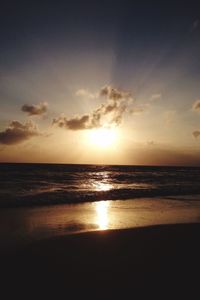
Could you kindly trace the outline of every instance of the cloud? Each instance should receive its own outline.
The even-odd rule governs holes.
[[[197,139],[200,135],[200,131],[198,130],[197,130],[192,133],[192,134],[195,139]]]
[[[66,128],[72,130],[79,130],[88,129],[89,116],[87,115],[83,115],[82,117],[76,116],[73,118],[69,119],[65,118],[67,117],[61,116],[57,118],[53,119],[53,126],[55,123],[58,127],[62,128]]]
[[[107,85],[103,87],[100,91],[100,96],[106,97],[111,100],[117,101],[121,99],[127,99],[132,98],[130,93],[128,92],[123,91],[118,89],[116,89],[110,86]]]
[[[162,95],[161,93],[155,93],[157,94],[153,94],[150,99],[151,101],[155,101],[161,99]]]
[[[42,115],[46,113],[47,111],[48,103],[46,102],[42,102],[44,103],[40,103],[36,105],[35,104],[31,105],[26,104],[22,106],[21,110],[24,112],[28,113],[29,116],[38,115]]]
[[[90,113],[82,116],[77,116],[70,118],[66,118],[65,116],[61,116],[53,120],[53,125],[71,130],[80,130],[97,128],[102,127],[112,127],[120,125],[122,121],[125,112],[129,112],[129,107],[133,101],[133,99],[130,93],[120,90],[114,88],[110,86],[105,86],[99,91],[99,96],[106,98],[106,102],[101,104],[98,108],[94,110]]]
[[[92,93],[85,89],[80,89],[76,91],[76,96],[81,97],[86,97],[90,99],[94,99],[98,98],[98,93]]]
[[[32,137],[36,136],[41,135],[41,134],[38,129],[36,124],[35,124],[31,121],[27,122],[24,124],[23,124],[18,121],[12,121],[8,127],[3,131],[0,132],[0,144],[9,145],[13,145],[21,143],[27,140]]]
[[[200,100],[196,100],[193,105],[192,108],[193,111],[199,111],[200,113]]]

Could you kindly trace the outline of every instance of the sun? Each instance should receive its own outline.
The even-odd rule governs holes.
[[[117,139],[117,133],[115,129],[113,128],[101,128],[97,129],[94,129],[89,132],[89,139],[90,143],[100,148],[108,148],[114,145]]]

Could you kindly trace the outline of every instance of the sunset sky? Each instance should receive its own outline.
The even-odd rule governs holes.
[[[1,5],[0,14],[0,162],[95,163],[116,164],[169,165],[200,165],[200,12],[197,2],[190,1],[186,4],[182,1],[165,2],[139,1],[75,1],[8,1]]]

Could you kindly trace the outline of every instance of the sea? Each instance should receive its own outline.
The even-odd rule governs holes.
[[[95,165],[47,164],[10,164],[4,163],[0,165],[0,207],[38,206],[67,203],[77,203],[104,200],[130,199],[167,196],[200,195],[200,167],[169,167],[135,166],[117,166]]]
[[[135,166],[94,165],[66,164],[32,164],[10,163],[0,163],[0,232],[1,246],[5,246],[54,236],[79,233],[87,231],[132,228],[140,226],[147,226],[174,223],[200,222],[200,167]]]

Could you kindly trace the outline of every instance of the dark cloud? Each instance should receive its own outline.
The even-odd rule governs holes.
[[[195,103],[193,105],[192,109],[195,111],[199,111],[200,113],[200,100],[199,100],[195,101]]]
[[[81,117],[77,116],[73,118],[69,119],[63,116],[61,116],[58,118],[53,120],[53,126],[55,123],[58,127],[63,128],[69,129],[72,130],[79,130],[88,129],[89,116],[88,115],[84,115]]]
[[[103,87],[100,91],[100,96],[107,97],[112,100],[117,101],[117,100],[131,98],[131,94],[127,92],[114,88],[110,86],[107,85]]]
[[[18,121],[12,121],[8,127],[5,130],[0,132],[0,144],[9,145],[19,144],[20,143],[25,141],[32,137],[36,136],[41,135],[37,127],[34,123],[30,121],[23,124]]]
[[[133,100],[130,93],[125,92],[111,87],[112,86],[105,86],[100,90],[99,97],[106,97],[106,102],[101,104],[97,109],[93,110],[90,114],[86,114],[82,116],[77,116],[70,118],[66,118],[65,116],[61,116],[53,120],[53,124],[57,125],[58,127],[65,128],[72,130],[80,130],[97,128],[102,127],[111,127],[120,125],[122,121],[125,112],[127,112],[129,107]]]
[[[192,134],[195,139],[197,139],[200,135],[200,131],[197,130],[192,133]]]
[[[31,105],[26,104],[22,106],[21,110],[24,112],[28,113],[29,116],[37,115],[41,115],[46,113],[47,111],[48,103],[46,102],[42,102],[44,103],[40,103],[36,105],[35,104]]]

